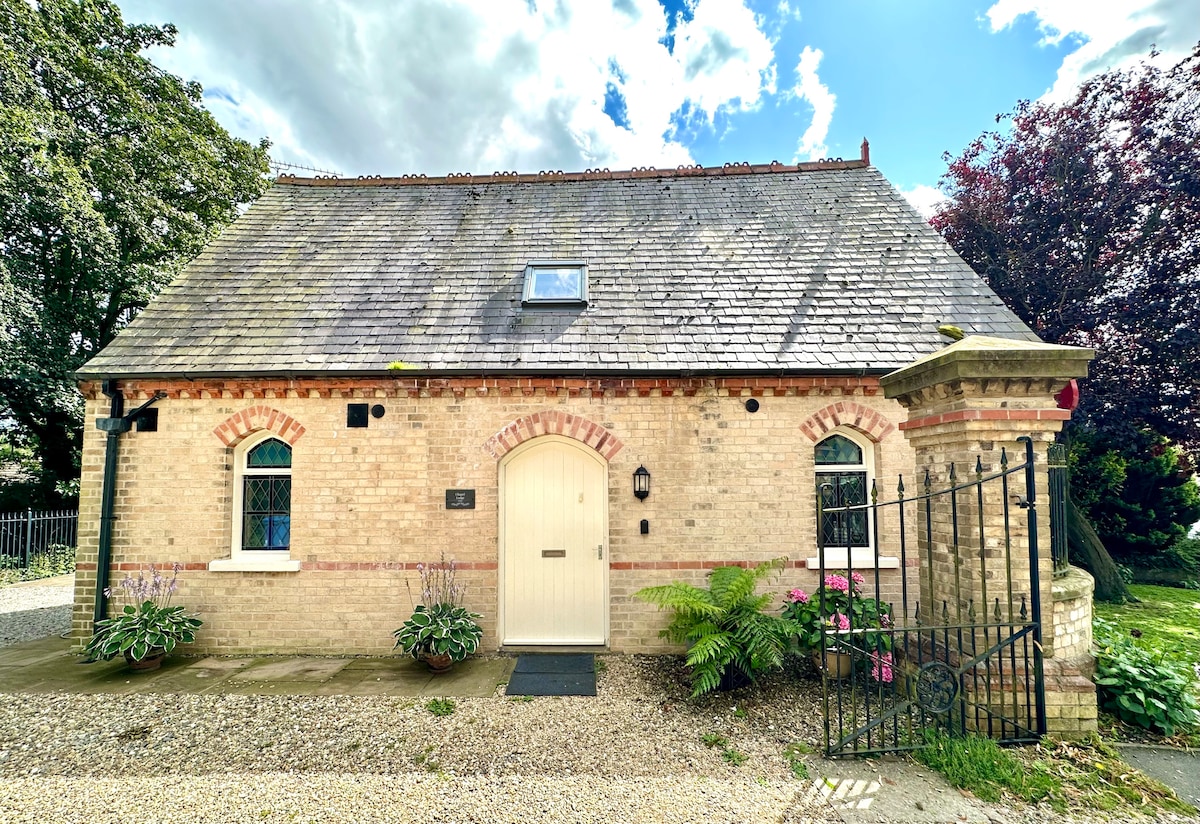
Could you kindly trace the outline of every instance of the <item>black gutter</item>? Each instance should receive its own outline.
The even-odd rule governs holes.
[[[124,399],[116,379],[102,381],[102,391],[110,400],[109,417],[96,419],[96,427],[106,433],[105,461],[102,482],[102,494],[93,623],[93,633],[95,624],[106,617],[107,600],[104,591],[110,587],[111,548],[116,476],[119,450],[119,438],[121,434],[130,430],[134,421],[143,410],[166,396],[166,392],[158,392],[149,400],[127,415],[124,414]]]

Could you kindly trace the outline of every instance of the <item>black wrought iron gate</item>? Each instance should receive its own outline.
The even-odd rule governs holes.
[[[813,598],[821,598],[822,614],[831,616],[824,629],[823,692],[826,755],[865,755],[916,749],[927,745],[927,730],[941,729],[962,734],[973,732],[1010,743],[1036,741],[1046,730],[1041,650],[1041,612],[1037,543],[1037,500],[1032,439],[1024,438],[1024,462],[1013,466],[1003,450],[997,466],[986,469],[980,459],[964,481],[951,465],[945,489],[934,491],[927,471],[922,493],[908,498],[902,477],[894,501],[881,503],[873,485],[869,505],[825,507],[833,492],[827,484],[818,492],[820,578],[825,584]],[[866,511],[872,538],[869,548],[825,546],[827,521]],[[825,559],[841,550],[873,553],[874,569],[825,568]],[[849,604],[837,612],[838,597],[844,592]]]

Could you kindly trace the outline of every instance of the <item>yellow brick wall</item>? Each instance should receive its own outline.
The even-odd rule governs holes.
[[[228,653],[388,653],[392,632],[412,611],[406,584],[416,590],[415,563],[436,560],[442,553],[464,565],[459,579],[468,586],[467,605],[484,616],[485,648],[496,649],[498,501],[497,432],[534,413],[567,413],[602,427],[622,444],[609,462],[610,647],[617,651],[644,652],[668,650],[657,636],[665,616],[630,596],[641,587],[682,579],[701,584],[711,565],[788,557],[793,563],[772,588],[811,587],[816,577],[801,561],[815,553],[813,438],[847,421],[879,437],[875,457],[881,500],[893,498],[896,476],[912,472],[913,453],[897,426],[905,417],[899,404],[883,398],[874,379],[586,380],[422,380],[387,378],[361,381],[125,382],[128,409],[161,389],[158,430],[121,436],[114,525],[114,583],[143,564],[185,563],[178,600],[206,620],[195,650]],[[208,561],[229,557],[233,498],[233,452],[214,431],[229,419],[256,406],[290,415],[304,431],[293,444],[292,557],[303,562],[298,573],[208,572]],[[90,632],[105,435],[90,426],[85,436],[75,634],[80,639]],[[383,404],[387,413],[364,429],[346,428],[346,405],[356,401]],[[652,472],[652,494],[643,503],[632,496],[632,472],[642,463]],[[475,510],[445,510],[445,489],[475,489]],[[108,401],[87,383],[87,420],[106,415]],[[895,525],[882,524],[884,554],[897,547]],[[884,578],[884,598],[898,599],[898,574]],[[753,395],[762,405],[753,415],[743,405]],[[642,518],[650,521],[650,535],[638,534]]]
[[[1053,644],[1047,651],[1047,656],[1057,657],[1067,662],[1088,664],[1092,662],[1093,622],[1093,601],[1094,581],[1090,574],[1076,567],[1069,567],[1064,575],[1053,580]]]

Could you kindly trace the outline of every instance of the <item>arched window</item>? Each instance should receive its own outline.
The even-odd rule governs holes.
[[[287,553],[290,546],[291,516],[291,474],[292,448],[276,438],[268,438],[244,451],[241,475],[241,498],[240,551],[245,552],[267,551]]]
[[[301,560],[291,558],[293,516],[292,508],[293,448],[270,429],[256,429],[232,448],[229,461],[232,472],[230,524],[230,549],[228,557],[212,559],[207,566],[211,572],[298,572],[301,568]]]
[[[817,484],[822,505],[821,534],[824,546],[828,548],[869,548],[871,536],[869,510],[864,507],[868,502],[870,475],[863,447],[843,434],[833,434],[816,445],[814,458]],[[863,509],[847,511],[826,511],[831,508],[850,507],[864,505]]]

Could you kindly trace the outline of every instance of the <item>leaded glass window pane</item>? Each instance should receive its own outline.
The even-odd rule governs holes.
[[[844,472],[840,473],[817,473],[817,481],[822,503],[822,545],[830,547],[865,547],[869,545],[867,509],[829,512],[825,510],[867,504],[867,485],[865,472]]]
[[[291,468],[291,448],[282,442],[274,439],[269,439],[251,449],[247,455],[247,468]]]
[[[861,448],[851,440],[841,435],[834,435],[817,445],[815,452],[815,464],[820,465],[855,465],[863,463],[863,453]]]
[[[242,548],[246,550],[288,550],[290,543],[290,502],[291,476],[245,476],[243,491],[243,515]]]

